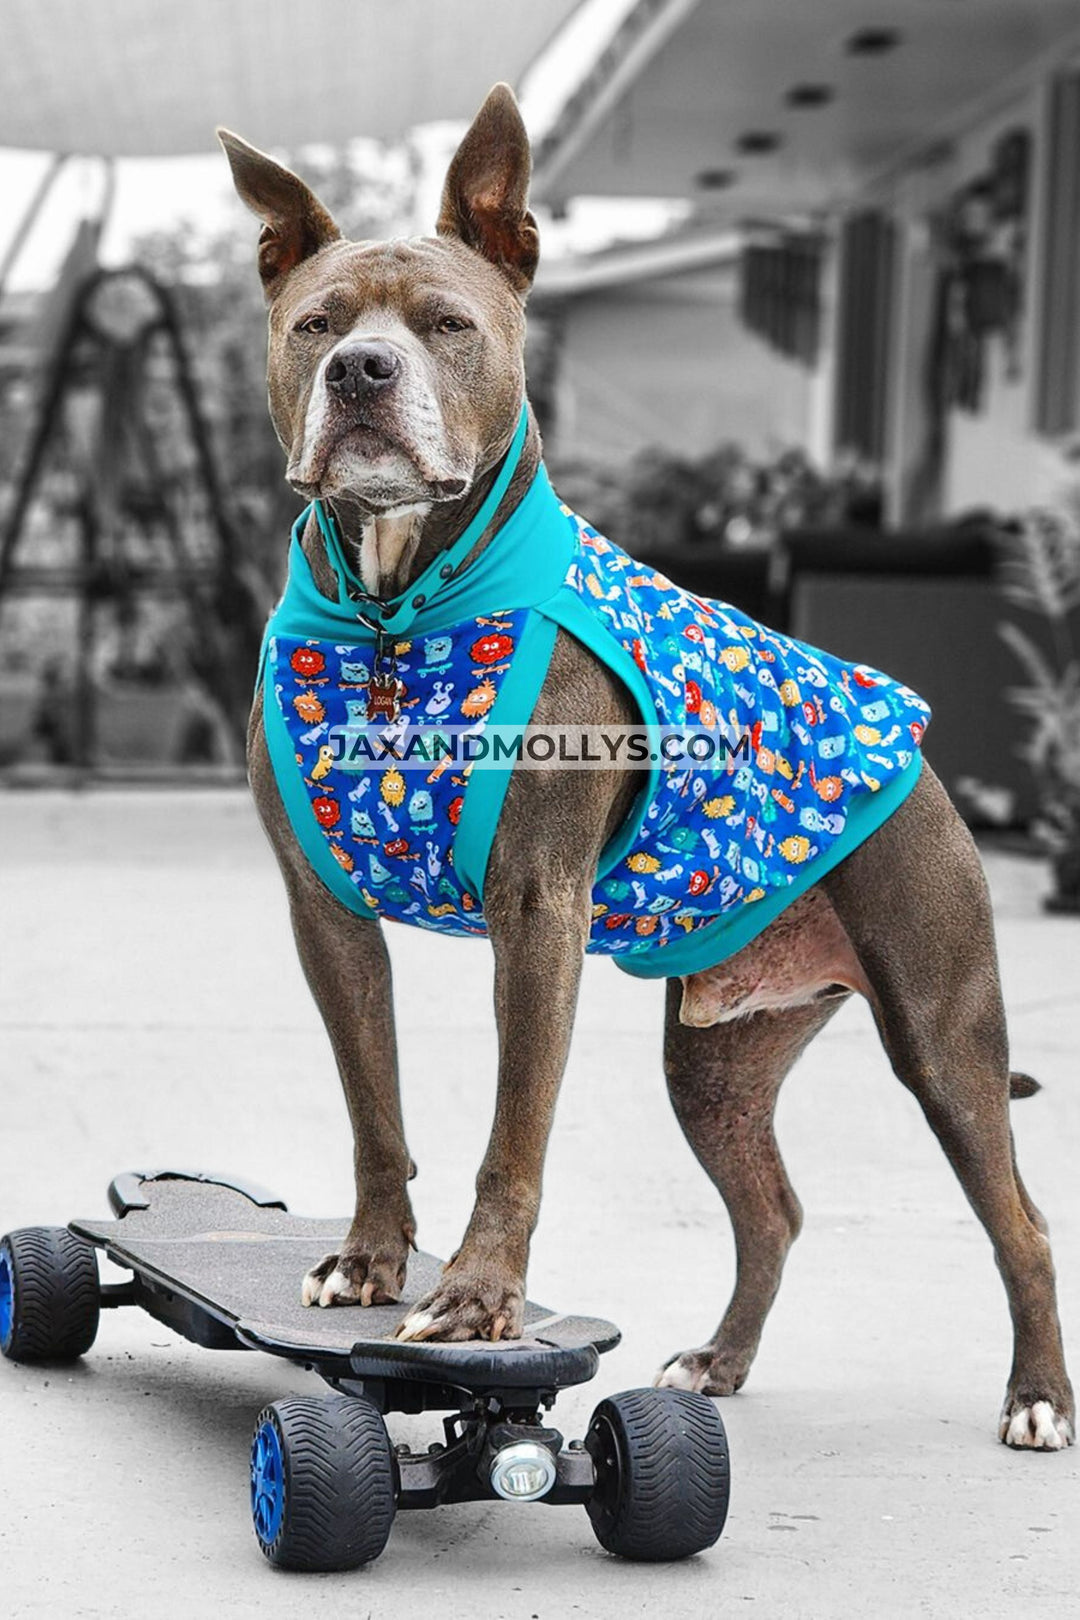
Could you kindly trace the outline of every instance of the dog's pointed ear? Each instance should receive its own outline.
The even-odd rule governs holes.
[[[216,132],[228,159],[236,191],[243,202],[263,223],[258,249],[258,268],[268,300],[273,298],[283,277],[295,266],[341,236],[338,226],[308,186],[288,169],[226,129],[219,127]]]
[[[511,87],[501,83],[493,87],[454,156],[447,174],[437,226],[438,235],[457,237],[497,266],[505,275],[522,298],[531,286],[539,258],[539,236],[536,221],[526,207],[531,165],[530,143]]]

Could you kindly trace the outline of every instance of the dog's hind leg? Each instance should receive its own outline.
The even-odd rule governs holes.
[[[781,1083],[804,1048],[846,997],[828,996],[784,1010],[759,1012],[704,1028],[681,1024],[682,981],[668,980],[665,1040],[665,1071],[673,1107],[692,1150],[720,1192],[732,1220],[738,1257],[735,1289],[723,1319],[709,1343],[671,1358],[656,1377],[658,1385],[703,1391],[710,1395],[730,1395],[742,1386],[757,1349],[763,1324],[777,1292],[786,1255],[802,1224],[802,1209],[786,1174],[774,1133],[773,1112]]]
[[[848,934],[872,990],[871,1005],[894,1072],[915,1095],[992,1242],[1007,1293],[1014,1330],[1014,1356],[1000,1423],[1000,1438],[1012,1446],[1057,1450],[1072,1440],[1076,1410],[1064,1360],[1051,1252],[1045,1223],[1016,1174],[1008,1111],[1010,1083],[1007,1043],[988,890],[973,841],[934,774],[926,766],[914,791],[892,817],[822,882]],[[1017,1095],[1027,1090],[1017,1076]]]

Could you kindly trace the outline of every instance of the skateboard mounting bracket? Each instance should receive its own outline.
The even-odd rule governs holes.
[[[227,1187],[241,1194],[258,1207],[279,1209],[288,1212],[285,1201],[267,1189],[248,1179],[205,1172],[165,1168],[156,1170],[124,1172],[114,1178],[108,1187],[107,1196],[110,1207],[118,1219],[123,1219],[130,1211],[150,1209],[150,1200],[141,1190],[144,1183],[156,1181],[187,1181]]]

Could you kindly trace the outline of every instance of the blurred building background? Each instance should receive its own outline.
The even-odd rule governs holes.
[[[293,501],[264,409],[262,321],[251,222],[233,199],[211,133],[219,121],[283,155],[319,189],[350,235],[430,231],[447,158],[492,81],[514,82],[535,144],[534,192],[545,254],[531,306],[530,381],[557,487],[600,527],[692,588],[729,599],[794,634],[902,675],[935,705],[927,752],[972,821],[1039,830],[1080,897],[1080,498],[1080,17],[1074,0],[815,0],[536,0],[526,9],[477,0],[312,0],[301,9],[277,1],[3,0],[0,128],[0,767],[5,779],[236,775],[261,623],[279,585]]]

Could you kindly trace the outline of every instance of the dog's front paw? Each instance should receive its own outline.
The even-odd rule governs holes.
[[[686,1351],[672,1358],[656,1374],[653,1381],[654,1387],[679,1389],[713,1396],[731,1396],[743,1385],[749,1370],[750,1358],[743,1355],[731,1355],[718,1350],[715,1346],[709,1345],[698,1349]]]
[[[326,1306],[357,1304],[364,1306],[393,1303],[400,1299],[406,1275],[407,1251],[401,1255],[380,1250],[346,1248],[339,1253],[326,1255],[303,1279],[301,1297],[303,1306]]]
[[[504,1275],[467,1269],[459,1270],[452,1266],[447,1268],[439,1287],[414,1305],[396,1331],[399,1340],[455,1342],[482,1339],[491,1341],[521,1338],[525,1303],[523,1283]]]
[[[999,1439],[1008,1446],[1017,1449],[1060,1450],[1072,1445],[1074,1438],[1074,1424],[1064,1401],[1049,1399],[1024,1400],[1021,1396],[1011,1396],[1006,1399],[999,1425]]]

